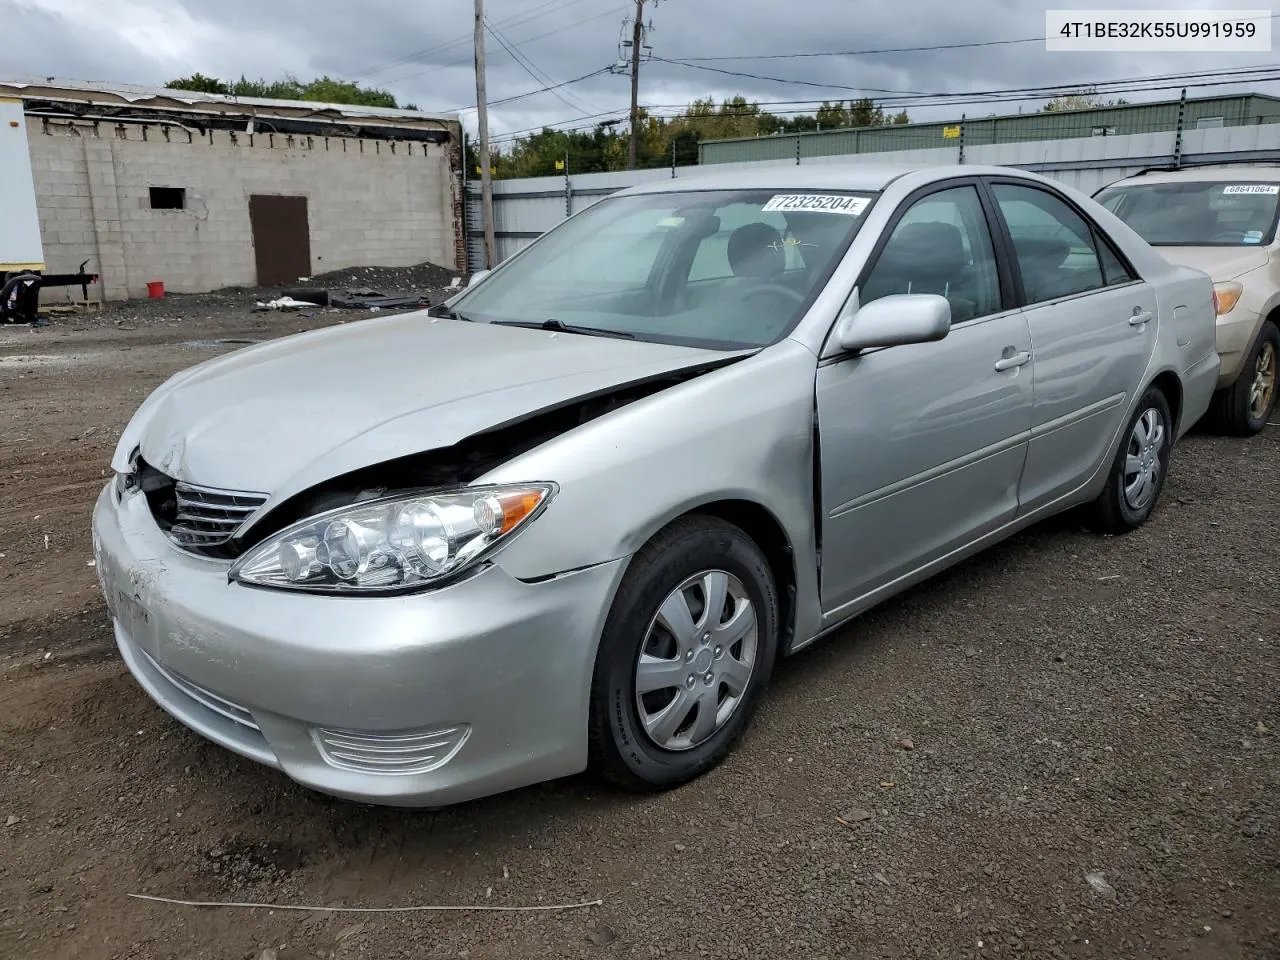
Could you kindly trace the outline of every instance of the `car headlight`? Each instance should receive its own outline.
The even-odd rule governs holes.
[[[1213,284],[1213,299],[1216,315],[1221,316],[1231,312],[1238,302],[1243,292],[1243,284],[1233,281],[1225,281]]]
[[[403,494],[331,510],[290,526],[252,549],[231,568],[229,578],[246,584],[325,593],[394,592],[423,587],[457,574],[483,557],[537,516],[557,490],[553,483],[466,488],[456,491]]]

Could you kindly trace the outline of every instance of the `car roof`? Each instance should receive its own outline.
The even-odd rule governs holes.
[[[1217,181],[1244,181],[1266,183],[1280,183],[1280,166],[1225,164],[1204,164],[1173,170],[1150,170],[1110,183],[1109,187],[1154,183]]]
[[[725,165],[725,169],[716,169],[717,165],[705,165],[683,173],[680,177],[653,181],[618,191],[614,196],[705,190],[774,189],[858,191],[879,192],[899,178],[914,174],[917,182],[928,182],[957,176],[990,175],[1014,176],[1038,181],[1044,178],[1011,168],[957,164],[934,166],[903,164],[835,162],[798,165],[792,164],[757,163],[742,167]]]

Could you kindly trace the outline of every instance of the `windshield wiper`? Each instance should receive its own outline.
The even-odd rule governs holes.
[[[443,306],[439,306],[428,311],[428,316],[439,318],[471,322],[471,318],[459,312]]]
[[[492,321],[497,325],[513,326],[585,335],[630,339],[636,339],[636,335],[628,332],[590,326],[566,324],[560,320],[552,318],[541,322],[521,321]]]

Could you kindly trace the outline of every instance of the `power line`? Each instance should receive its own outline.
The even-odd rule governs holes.
[[[539,68],[526,56],[522,55],[515,46],[491,23],[486,20],[486,26],[490,33],[518,65],[533,79],[537,82],[549,85],[549,90],[554,96],[571,109],[577,111],[599,109],[584,102],[574,102],[569,99],[556,88],[557,82]]]
[[[544,129],[551,129],[560,132],[571,132],[582,129],[591,129],[598,125],[603,118],[624,115],[628,112],[628,108],[624,107],[619,109],[581,116],[555,124],[545,124],[508,132],[494,138],[492,142],[512,142],[520,139],[526,135],[540,132]],[[579,123],[586,120],[597,121],[583,126],[565,126]]]
[[[399,66],[405,66],[414,61],[419,61],[434,53],[456,47],[472,39],[469,34],[422,50],[416,51],[367,71],[356,79],[358,79]],[[614,14],[627,7],[612,7],[602,13],[584,18],[518,41],[526,45],[540,39],[573,29]],[[469,61],[472,56],[468,53],[456,59],[381,81],[385,85],[395,85],[441,69],[460,65]],[[522,25],[534,19],[537,12],[560,1],[552,0],[523,14],[491,22],[509,28]],[[584,0],[569,0],[560,6],[560,10]]]
[[[781,78],[708,66],[691,61],[663,58],[655,55],[651,58],[662,62],[715,73],[758,80],[815,87],[823,89],[870,93],[895,94],[919,94],[919,91],[907,91],[891,89],[856,87],[838,84],[830,84],[800,79]]]
[[[603,67],[585,75],[530,91],[500,99],[487,101],[490,107],[509,103],[555,90],[590,79],[610,71],[610,67]],[[452,113],[462,112],[477,108],[476,103],[468,106],[451,109],[443,112]]]
[[[573,22],[520,41],[524,45],[545,37],[571,30],[607,16],[613,16],[619,10],[624,8],[614,7],[600,14]],[[470,60],[469,54],[455,60],[451,60],[440,64],[434,64],[424,69],[416,70],[384,82],[391,85],[402,83],[412,79],[454,66],[462,65]]]
[[[1133,78],[1084,84],[1076,83],[1034,88],[1017,88],[954,94],[930,94],[894,99],[892,106],[902,109],[916,107],[979,104],[1017,103],[1049,99],[1086,89],[1100,93],[1161,92],[1184,88],[1193,89],[1267,81],[1280,80],[1280,67],[1261,65],[1229,71],[1205,71],[1141,78]],[[618,110],[575,118],[571,120],[503,133],[495,142],[513,142],[528,134],[547,129],[565,133],[594,128],[600,118],[626,113],[626,107]],[[793,109],[768,110],[773,116],[810,115],[820,100],[779,100],[756,102],[755,107],[793,106]],[[643,107],[647,111],[673,110],[677,112],[662,119],[678,119],[689,105],[673,104],[650,104]],[[758,115],[746,110],[717,113],[713,118],[728,118]],[[1227,79],[1201,79],[1207,77],[1222,77]]]
[[[1274,65],[1261,65],[1230,70],[1212,70],[1115,81],[1105,81],[1083,84],[1058,84],[1039,87],[1029,87],[984,91],[965,91],[957,93],[912,91],[853,87],[842,85],[828,85],[808,81],[723,70],[680,61],[654,57],[667,63],[773,82],[802,85],[830,89],[869,93],[881,93],[887,96],[876,98],[878,103],[892,103],[906,98],[954,99],[958,102],[975,102],[971,98],[1031,91],[1061,91],[1065,86],[1078,90],[1084,88],[1096,90],[1119,83],[1135,83],[1154,80],[1209,76],[1229,76],[1275,69]]]
[[[871,56],[901,53],[930,52],[1045,42],[1048,38],[1043,36],[1023,38],[939,44],[840,51],[824,51],[777,54],[733,55],[689,57],[680,58],[680,62],[716,62],[754,60],[772,60],[852,56]],[[1248,18],[1252,20],[1279,19],[1280,14],[1273,14],[1268,17]]]
[[[367,69],[356,75],[355,80],[363,80],[374,74],[428,55],[466,43],[472,39],[472,34],[466,33],[457,36],[450,40],[412,52],[395,59]],[[516,26],[536,17],[541,11],[561,3],[562,9],[585,0],[568,0],[564,3],[560,0],[547,0],[534,8],[497,21],[502,26]]]

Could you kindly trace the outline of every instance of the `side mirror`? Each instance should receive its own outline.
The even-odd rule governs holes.
[[[937,341],[947,337],[951,324],[950,304],[944,297],[933,294],[904,294],[883,297],[860,307],[842,322],[838,340],[842,349],[850,352],[866,349]]]
[[[483,269],[472,274],[468,281],[467,286],[469,288],[475,285],[492,271],[489,269]]]

